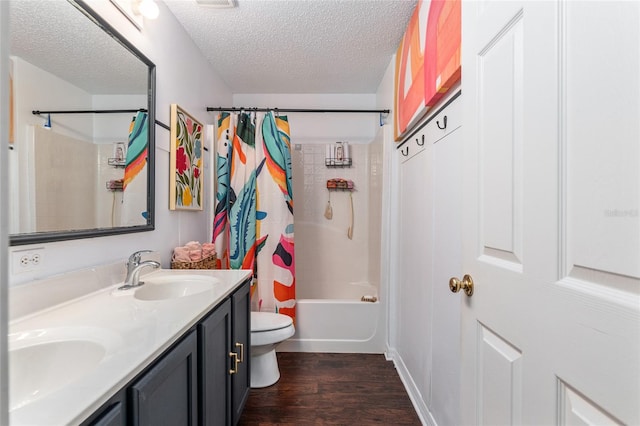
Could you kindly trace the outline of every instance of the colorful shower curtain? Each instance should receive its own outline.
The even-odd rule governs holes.
[[[147,171],[148,145],[148,130],[149,122],[147,113],[140,110],[132,120],[129,127],[129,132],[123,180],[123,192],[120,217],[119,222],[119,226],[131,226],[144,225],[148,223],[147,199],[148,187]]]
[[[131,122],[129,130],[128,145],[126,156],[124,176],[123,189],[126,189],[127,186],[139,173],[143,169],[147,162],[148,138],[148,117],[146,112],[138,112]]]
[[[217,187],[213,237],[218,255],[218,267],[225,269],[252,269],[255,276],[251,294],[253,310],[283,313],[295,319],[295,270],[294,247],[293,204],[289,127],[287,118],[276,116],[272,113],[242,113],[235,115],[224,112],[218,116],[217,161]]]

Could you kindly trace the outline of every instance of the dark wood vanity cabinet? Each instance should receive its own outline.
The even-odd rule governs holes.
[[[200,352],[200,424],[206,426],[225,426],[237,424],[249,394],[250,386],[250,360],[249,356],[250,344],[250,287],[248,282],[236,290],[225,302],[220,305],[198,325]],[[226,348],[223,352],[220,348]]]
[[[231,426],[237,424],[249,394],[250,386],[250,279],[242,284],[146,369],[86,420],[83,425],[117,426],[122,425],[144,426],[175,425]]]

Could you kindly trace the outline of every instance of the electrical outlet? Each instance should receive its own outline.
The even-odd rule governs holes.
[[[15,274],[26,272],[35,271],[41,267],[43,260],[43,254],[44,248],[33,249],[16,251],[12,253],[12,272]]]

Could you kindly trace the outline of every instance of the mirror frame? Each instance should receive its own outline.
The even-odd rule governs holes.
[[[147,95],[148,103],[147,109],[149,123],[148,132],[147,177],[147,224],[134,226],[105,228],[97,228],[80,230],[39,232],[9,235],[9,246],[14,246],[98,237],[150,231],[155,230],[155,127],[156,121],[155,117],[156,69],[155,64],[149,59],[111,25],[94,11],[84,0],[68,0],[71,6],[75,7],[83,14],[135,56],[148,66],[148,91]]]

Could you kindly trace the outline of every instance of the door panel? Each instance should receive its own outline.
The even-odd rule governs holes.
[[[481,198],[480,237],[482,254],[486,256],[485,261],[497,263],[520,271],[522,259],[522,150],[523,58],[522,54],[523,40],[523,23],[522,14],[518,14],[504,29],[481,50],[478,59],[478,107],[476,112],[481,123],[479,140],[481,185],[479,194]]]
[[[508,342],[480,323],[478,331],[478,375],[479,379],[478,390],[479,410],[478,415],[482,425],[493,425],[522,424],[522,353]]]
[[[432,378],[430,411],[438,425],[460,425],[458,407],[460,374],[459,367],[460,341],[459,337],[460,321],[460,311],[459,300],[451,294],[448,288],[438,284],[447,282],[450,276],[462,268],[462,231],[459,226],[463,207],[462,192],[462,178],[458,166],[462,158],[462,128],[458,128],[432,145],[433,189],[433,248],[432,276],[430,280],[432,291],[432,302],[429,306],[432,311],[432,344],[430,349],[432,353]],[[443,111],[449,117],[448,125],[461,120],[460,97]]]
[[[558,424],[563,425],[623,425],[620,421],[610,416],[593,402],[563,382],[559,380],[559,397],[558,406],[560,406]]]
[[[427,406],[431,406],[432,374],[432,338],[433,312],[431,308],[433,301],[433,284],[431,279],[433,256],[433,192],[429,190],[433,185],[432,145],[428,140],[421,148],[411,141],[406,144],[412,149],[421,149],[418,153],[400,166],[399,177],[399,214],[401,218],[399,225],[399,275],[398,298],[400,309],[397,315],[397,338],[396,347],[407,369],[411,374],[416,387],[422,396]]]
[[[566,177],[566,189],[562,194],[567,210],[566,224],[567,274],[581,278],[593,271],[604,271],[605,275],[593,276],[593,280],[600,284],[625,287],[638,285],[615,276],[640,278],[640,262],[636,254],[640,251],[640,224],[638,207],[640,203],[640,142],[640,104],[638,100],[621,103],[630,93],[640,93],[640,34],[638,26],[639,15],[637,2],[619,2],[603,7],[601,3],[578,3],[568,2],[563,9],[566,35],[561,50],[565,65],[561,85],[564,89],[563,108],[566,131],[562,140],[562,148],[567,152],[563,164],[563,173]],[[616,28],[616,31],[593,31],[593,28]],[[604,81],[615,83],[602,87]]]

